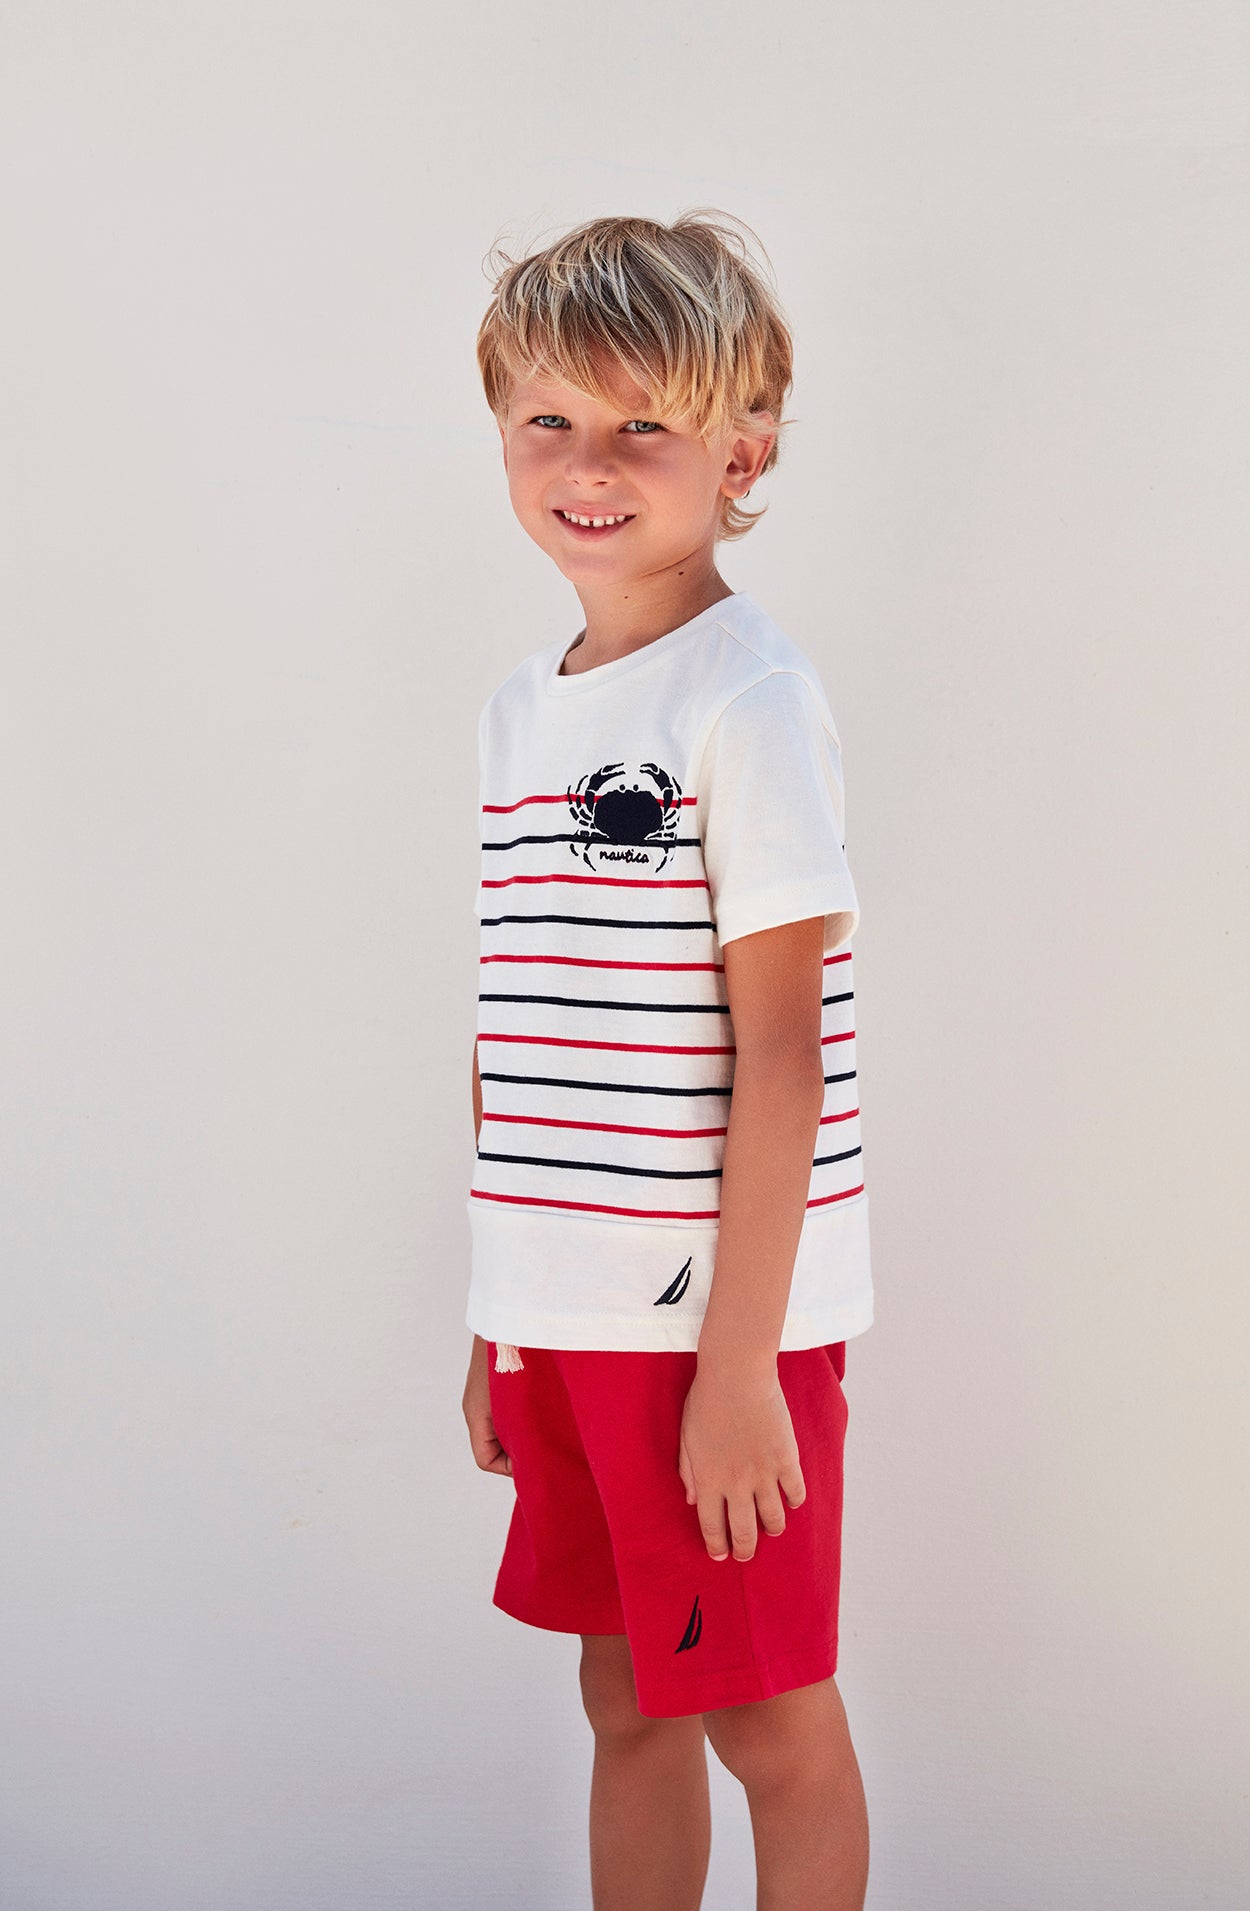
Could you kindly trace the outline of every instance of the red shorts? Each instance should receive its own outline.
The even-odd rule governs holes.
[[[492,1603],[523,1622],[553,1631],[628,1635],[639,1711],[650,1717],[686,1716],[771,1696],[830,1677],[837,1665],[844,1442],[848,1411],[843,1389],[845,1342],[779,1353],[776,1366],[797,1441],[807,1497],[794,1509],[782,1495],[786,1530],[770,1536],[759,1525],[752,1559],[713,1561],[677,1468],[683,1407],[698,1365],[695,1352],[600,1351],[523,1348],[521,1370],[496,1372],[494,1342],[488,1342],[490,1397],[496,1435],[512,1462],[516,1499]]]

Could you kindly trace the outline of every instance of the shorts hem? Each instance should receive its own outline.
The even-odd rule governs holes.
[[[683,1717],[765,1699],[827,1679],[836,1673],[838,1661],[838,1639],[779,1655],[762,1662],[676,1682],[640,1679],[635,1665],[639,1712],[646,1717]]]
[[[521,1609],[520,1603],[508,1603],[496,1593],[492,1598],[493,1605],[519,1622],[539,1629],[571,1634],[604,1635],[626,1634],[623,1613],[579,1614],[575,1620],[568,1612],[557,1620],[549,1616],[537,1617],[533,1612]]]

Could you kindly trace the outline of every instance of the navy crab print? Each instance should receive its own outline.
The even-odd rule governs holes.
[[[682,791],[675,778],[653,761],[630,764],[618,761],[588,773],[566,791],[576,831],[570,848],[593,870],[601,864],[634,863],[661,870],[669,859],[680,821]],[[660,861],[652,863],[657,850]]]

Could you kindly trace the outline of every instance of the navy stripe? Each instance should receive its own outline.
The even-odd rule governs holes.
[[[717,1013],[729,1015],[729,1005],[635,1002],[581,998],[569,998],[539,994],[492,992],[479,992],[478,1001],[528,1003],[593,1009],[669,1013]],[[853,1000],[854,991],[849,991],[843,994],[822,997],[822,1006]]]
[[[678,920],[652,921],[551,914],[537,915],[510,915],[493,918],[480,918],[482,926],[498,926],[504,923],[557,923],[623,929],[662,929],[685,930],[696,929],[715,930],[716,924],[709,920]]]
[[[707,1087],[661,1086],[543,1077],[494,1072],[480,1072],[480,1080],[527,1085],[536,1085],[605,1092],[692,1097],[708,1096],[728,1097],[733,1093],[730,1087]],[[840,1076],[825,1078],[829,1080],[848,1079]]]
[[[609,1163],[526,1156],[477,1150],[477,1159],[507,1164],[620,1174],[643,1178],[674,1179],[699,1179],[722,1178],[722,1170],[664,1170]],[[816,1158],[812,1165],[816,1167],[848,1159],[863,1152],[857,1147],[838,1154]]]
[[[575,1161],[486,1152],[478,1150],[478,1159],[503,1163],[621,1174],[645,1178],[684,1179],[721,1178],[721,1170],[662,1170],[595,1162]]]
[[[479,993],[479,1001],[534,1003],[595,1009],[624,1010],[669,1013],[713,1013],[730,1014],[726,1005],[634,1002],[561,997],[546,995],[500,993]]]
[[[492,842],[482,841],[481,846],[483,851],[495,850],[504,851],[526,844],[572,843],[577,840],[576,833],[571,831],[548,834],[532,834],[519,836],[506,842]]]
[[[547,995],[516,993],[480,992],[478,1001],[491,1001],[541,1004],[611,1010],[616,1009],[668,1013],[731,1013],[728,1005],[632,1002],[579,998],[567,998]],[[822,1006],[853,1000],[854,991],[822,997]]]
[[[632,1084],[561,1078],[552,1078],[481,1070],[478,1079],[520,1085],[552,1086],[580,1090],[689,1097],[712,1096],[725,1098],[732,1096],[732,1087],[713,1086],[697,1087]],[[857,1069],[823,1076],[824,1084],[831,1085],[856,1079]]]

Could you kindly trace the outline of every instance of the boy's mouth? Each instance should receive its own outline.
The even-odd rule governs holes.
[[[567,532],[579,541],[595,541],[610,537],[631,522],[634,514],[604,513],[574,513],[556,509],[553,514]]]

